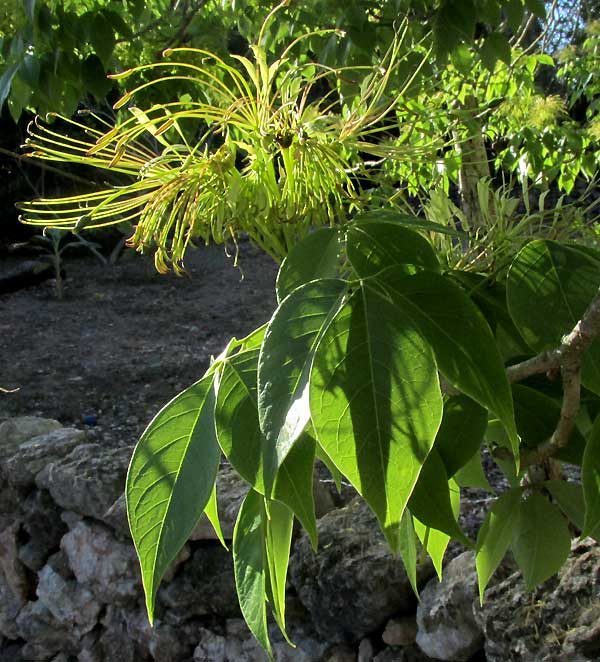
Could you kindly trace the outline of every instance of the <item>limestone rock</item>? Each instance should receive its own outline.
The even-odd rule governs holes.
[[[393,556],[377,524],[374,516],[363,501],[357,499],[344,507],[329,513],[318,522],[319,553],[315,555],[305,534],[295,544],[290,563],[290,576],[299,598],[310,614],[315,627],[321,637],[330,642],[357,641],[367,634],[380,627],[393,615],[414,609],[416,600],[401,561]],[[427,579],[433,572],[430,564],[419,567],[419,581]]]
[[[25,606],[26,601],[14,594],[9,585],[2,572],[0,572],[0,635],[12,640],[17,639],[19,635],[16,623],[16,618],[20,611]]]
[[[88,587],[100,602],[121,604],[136,600],[141,594],[141,577],[135,551],[132,545],[117,540],[109,529],[102,524],[90,523],[84,520],[66,534],[61,541],[61,548],[68,558],[69,564],[78,582]]]
[[[49,433],[62,427],[60,423],[53,419],[49,419],[30,416],[23,416],[9,419],[0,424],[0,457],[6,457],[12,455],[17,447],[24,442],[29,440],[35,437]]]
[[[194,662],[226,662],[225,652],[226,642],[224,637],[202,627],[199,631],[200,638],[199,642],[194,651],[193,658]]]
[[[416,639],[417,629],[416,620],[414,616],[407,616],[392,619],[388,622],[382,635],[383,642],[389,646],[408,646],[414,644]]]
[[[20,504],[22,527],[29,540],[19,548],[19,559],[31,570],[36,572],[44,566],[49,556],[57,551],[60,547],[60,540],[68,529],[61,520],[60,511],[50,496],[46,491],[33,490],[25,498],[21,499]]]
[[[191,657],[199,638],[198,634],[199,626],[194,622],[190,622],[174,627],[156,618],[153,628],[149,623],[145,611],[139,609],[135,611],[129,610],[115,611],[115,618],[122,617],[126,624],[127,633],[131,640],[137,644],[140,649],[149,653],[152,659],[162,662],[180,662]]]
[[[101,608],[100,604],[89,590],[73,581],[67,581],[49,565],[43,568],[38,577],[37,595],[40,601],[48,610],[60,625],[70,629],[80,637],[90,631],[95,627]]]
[[[482,610],[474,612],[485,634],[485,651],[488,662],[550,662],[561,660],[577,662],[596,661],[600,659],[600,546],[590,538],[574,542],[570,556],[558,575],[549,579],[532,593],[526,592],[520,573],[515,573],[486,592]]]
[[[443,580],[432,579],[423,589],[417,611],[417,622],[418,628],[416,640],[419,647],[429,656],[437,659],[451,661],[468,661],[474,653],[483,647],[483,634],[481,626],[477,623],[473,614],[472,605],[477,596],[477,577],[473,552],[465,552],[448,563],[444,571]]]
[[[123,491],[127,469],[132,450],[128,447],[113,449],[106,449],[97,444],[81,444],[66,456],[48,464],[36,477],[37,486],[48,490],[57,504],[66,509],[83,515],[101,519],[106,512]]]
[[[373,658],[373,662],[429,662],[433,659],[425,655],[415,644],[414,646],[400,647],[390,647],[385,649],[379,653]]]
[[[3,573],[6,581],[14,596],[19,600],[25,602],[28,597],[28,584],[24,567],[18,557],[17,541],[17,537],[20,527],[19,523],[15,523],[0,532],[0,569]]]
[[[228,617],[239,614],[239,609],[235,587],[231,554],[218,544],[197,549],[186,563],[184,572],[180,572],[171,583],[161,585],[157,598],[161,604],[168,608],[166,616],[171,624],[177,625],[190,618],[215,614]]]
[[[16,620],[18,634],[25,642],[22,653],[25,659],[44,662],[59,653],[76,654],[78,647],[78,638],[70,631],[60,625],[45,606],[39,600],[35,602],[29,602],[20,612]]]
[[[85,440],[85,431],[71,428],[60,428],[32,438],[14,447],[12,454],[0,458],[0,470],[9,484],[20,489],[28,489],[33,487],[35,476],[50,463],[62,459]]]

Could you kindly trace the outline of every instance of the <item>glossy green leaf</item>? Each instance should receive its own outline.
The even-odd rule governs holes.
[[[391,268],[380,273],[377,280],[390,296],[400,312],[414,323],[432,347],[440,370],[446,379],[457,388],[497,415],[507,430],[513,451],[517,456],[519,441],[515,425],[511,392],[506,376],[502,359],[496,347],[492,332],[482,315],[463,290],[451,280],[441,275],[425,271],[408,277],[398,270]]]
[[[134,451],[128,473],[126,487],[127,510],[132,536],[140,562],[149,618],[152,623],[154,600],[161,578],[195,527],[212,494],[220,458],[220,452],[215,433],[214,416],[215,399],[212,375],[208,375],[178,395],[157,414],[143,434]]]
[[[393,550],[398,551],[398,533],[402,514],[419,475],[421,467],[431,448],[441,420],[442,402],[435,361],[431,351],[418,332],[399,315],[396,308],[372,289],[361,285],[350,296],[321,339],[312,368],[310,386],[310,405],[312,418],[318,441],[334,464],[352,483],[374,511]]]
[[[477,488],[490,492],[494,492],[483,470],[480,452],[476,454],[454,474],[454,478],[457,484],[461,487]]]
[[[293,526],[293,512],[283,504],[276,501],[269,501],[268,518],[266,524],[266,551],[269,573],[273,614],[282,632],[287,639],[285,627],[285,593],[287,573],[289,560]]]
[[[443,562],[446,550],[452,537],[442,531],[427,526],[414,517],[414,528],[425,550],[431,559],[440,582],[442,580]],[[455,519],[458,518],[460,510],[460,488],[452,478],[448,484],[452,512]]]
[[[532,449],[549,440],[555,430],[560,417],[561,407],[557,401],[536,390],[520,384],[512,385],[516,424],[524,446]],[[576,426],[567,445],[556,453],[557,459],[574,464],[581,465],[586,441]]]
[[[519,521],[522,492],[519,488],[504,492],[492,505],[478,533],[476,553],[476,563],[480,600],[482,604],[486,586],[503,559],[509,547]]]
[[[399,542],[399,553],[405,569],[408,578],[415,595],[419,596],[417,581],[417,540],[413,522],[413,518],[407,507],[404,512],[400,523]]]
[[[372,221],[349,225],[347,232],[347,255],[354,269],[361,278],[371,276],[390,266],[396,266],[406,273],[414,273],[419,270],[426,269],[432,271],[439,271],[439,263],[436,255],[432,247],[426,239],[419,234],[394,223]]]
[[[313,478],[316,442],[311,436],[305,433],[296,442],[284,460],[278,472],[273,491],[273,497],[287,505],[294,513],[307,533],[315,552],[317,548],[317,530],[313,489]]]
[[[413,216],[390,210],[382,209],[365,212],[356,216],[354,221],[362,223],[379,222],[383,222],[398,225],[414,231],[422,231],[439,233],[464,238],[468,237],[468,233],[443,225]]]
[[[582,536],[591,536],[595,538],[600,537],[600,417],[598,417],[595,422],[593,427],[589,434],[588,440],[583,457],[582,472],[582,482],[585,504],[585,518],[582,532]]]
[[[229,357],[224,361],[219,380],[215,411],[215,419],[218,441],[224,453],[236,471],[258,491],[264,494],[264,459],[271,457],[266,448],[266,441],[260,430],[257,409],[257,370],[259,349],[251,349]]]
[[[517,525],[514,530],[511,546],[515,559],[523,575],[527,590],[533,590],[536,586],[550,577],[560,569],[570,553],[571,539],[566,519],[560,512],[555,505],[551,504],[546,497],[539,493],[533,493],[521,503]]]
[[[6,69],[0,78],[0,109],[1,109],[10,92],[13,79],[20,67],[20,63],[16,63],[6,68]]]
[[[254,490],[250,490],[241,506],[234,529],[233,540],[233,551],[234,572],[237,592],[242,614],[250,630],[268,654],[269,658],[273,659],[268,633],[267,616],[267,586],[269,569],[266,554],[266,524],[267,518],[264,503],[264,497]]]
[[[343,475],[324,450],[317,441],[316,450],[316,456],[327,468],[331,475],[337,490],[340,494],[342,486]]]
[[[204,512],[208,519],[218,539],[225,549],[229,549],[225,541],[222,530],[218,513],[217,489],[215,484],[208,502],[204,510]]]
[[[487,426],[487,411],[472,399],[463,395],[449,397],[445,402],[442,422],[435,441],[435,448],[441,456],[449,478],[453,476],[462,467],[468,463],[471,458],[477,454],[481,446]]]
[[[310,371],[315,351],[321,337],[342,305],[349,285],[341,280],[327,279],[309,283],[298,288],[282,302],[271,319],[261,348],[258,366],[258,409],[260,426],[266,440],[266,450],[271,457],[265,459],[263,474],[266,494],[270,493],[276,473],[295,442],[310,421],[309,392],[308,388]]]
[[[511,265],[507,283],[507,295],[510,314],[524,339],[534,351],[540,352],[558,347],[564,335],[570,332],[589,306],[600,285],[600,263],[585,253],[549,240],[536,240],[525,246],[519,253]],[[584,355],[582,366],[582,381],[585,386],[600,395],[600,340],[596,339]]]
[[[470,542],[458,526],[452,506],[449,481],[444,464],[436,448],[433,448],[422,468],[420,475],[410,498],[408,506],[412,514],[425,526],[442,532],[451,537],[463,542],[466,546],[470,546]]]
[[[578,483],[568,482],[565,480],[554,479],[545,482],[543,486],[547,489],[562,511],[568,518],[580,531],[584,529],[585,513],[585,503],[582,485]]]
[[[313,280],[320,279],[334,278],[338,273],[339,265],[339,255],[341,247],[339,230],[333,228],[322,228],[310,234],[292,249],[282,263],[277,276],[276,286],[277,296],[279,303],[294,290],[298,287]]]

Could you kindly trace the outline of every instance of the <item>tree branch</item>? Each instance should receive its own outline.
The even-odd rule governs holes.
[[[560,449],[565,447],[575,426],[575,421],[580,408],[581,386],[581,365],[583,355],[595,338],[600,335],[600,288],[582,317],[567,336],[563,337],[561,344],[558,348],[544,352],[532,358],[507,368],[507,376],[511,384],[536,374],[551,374],[560,369],[563,387],[563,398],[559,420],[556,428],[550,439],[532,451],[524,454],[520,461],[523,467],[539,464],[556,454]]]

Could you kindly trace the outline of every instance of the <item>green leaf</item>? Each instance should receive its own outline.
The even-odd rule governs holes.
[[[507,0],[504,4],[504,9],[510,29],[515,32],[520,28],[524,13],[524,9],[522,0]]]
[[[515,258],[508,274],[507,293],[510,314],[524,339],[534,351],[540,352],[558,347],[564,335],[570,332],[583,315],[600,287],[600,266],[597,261],[582,252],[549,240],[536,240],[525,246]],[[600,395],[600,340],[596,339],[582,358],[582,381],[585,386]]]
[[[270,501],[268,507],[266,550],[269,571],[270,585],[272,593],[272,609],[277,622],[282,632],[287,639],[285,628],[285,598],[286,580],[289,561],[293,524],[293,512],[283,504],[276,501]]]
[[[159,412],[146,429],[136,447],[129,468],[126,485],[127,510],[132,536],[140,562],[149,618],[152,623],[154,600],[161,578],[195,527],[212,494],[220,457],[214,426],[214,400],[213,375],[209,375],[178,395]]]
[[[467,291],[468,295],[481,311],[495,334],[498,342],[503,336],[513,349],[512,355],[521,355],[529,352],[530,350],[517,329],[508,311],[506,296],[506,285],[497,281],[491,281],[482,275],[468,272],[453,271],[452,275]]]
[[[217,489],[215,484],[212,492],[204,511],[218,539],[224,548],[229,549],[224,539],[218,513]]]
[[[97,100],[102,100],[112,88],[113,84],[111,80],[107,78],[105,70],[100,58],[96,55],[92,54],[83,61],[81,71],[82,81],[86,89],[90,91]]]
[[[441,372],[451,384],[497,415],[508,432],[514,454],[518,455],[519,441],[515,426],[512,399],[501,356],[496,348],[494,337],[487,323],[480,312],[462,289],[451,280],[441,275],[423,271],[408,277],[397,269],[391,268],[379,274],[377,280],[390,295],[401,313],[412,321],[431,345]]]
[[[546,10],[544,0],[525,0],[525,5],[529,11],[539,18],[544,19],[546,18]]]
[[[322,462],[330,472],[338,493],[341,493],[342,485],[343,475],[337,467],[331,460],[322,447],[317,442],[316,449],[316,458]]]
[[[520,514],[521,494],[521,489],[517,488],[503,493],[492,505],[478,533],[476,552],[476,563],[480,600],[482,605],[486,586],[507,552],[517,527]]]
[[[512,387],[517,429],[524,445],[528,448],[533,449],[550,438],[555,430],[561,414],[561,406],[555,400],[536,390],[516,383]],[[586,442],[579,430],[575,426],[567,445],[556,452],[556,457],[560,460],[574,464],[581,465]]]
[[[452,537],[441,531],[430,527],[415,518],[414,521],[414,528],[424,548],[431,559],[437,574],[440,581],[442,580],[443,562],[446,550]],[[460,489],[452,478],[449,482],[449,489],[451,505],[454,518],[458,518],[460,507]]]
[[[408,509],[405,509],[400,523],[399,540],[399,553],[406,571],[409,581],[414,592],[417,597],[419,596],[417,581],[417,549],[416,536],[414,528],[412,515]]]
[[[91,42],[95,52],[102,62],[105,68],[109,68],[116,40],[113,28],[105,16],[101,13],[98,13],[93,16],[90,37]]]
[[[532,493],[526,500],[522,501],[517,525],[514,531],[511,546],[516,561],[522,572],[527,590],[533,590],[536,586],[550,577],[560,569],[569,555],[571,540],[566,520],[556,507],[552,504],[542,495],[538,493]]]
[[[296,442],[281,465],[277,475],[273,491],[273,497],[287,505],[294,513],[307,533],[315,552],[317,548],[317,531],[313,487],[313,477],[316,442],[311,436],[305,433]]]
[[[487,411],[468,396],[458,395],[447,399],[444,405],[444,411],[441,425],[436,438],[435,447],[443,460],[449,479],[462,467],[466,465],[473,456],[477,455],[482,443],[487,425]]]
[[[322,228],[310,234],[295,246],[292,249],[282,263],[277,276],[276,287],[278,303],[280,302],[294,290],[298,287],[313,280],[324,278],[334,278],[337,274],[339,266],[340,238],[339,230],[333,228]]]
[[[372,221],[350,225],[347,231],[347,255],[353,267],[361,278],[374,275],[387,267],[394,266],[400,267],[404,273],[414,273],[419,270],[424,269],[435,271],[439,271],[439,263],[432,247],[427,240],[420,235],[397,224],[384,222]]]
[[[394,225],[401,226],[414,231],[420,230],[430,232],[445,234],[457,237],[464,238],[468,238],[468,233],[443,225],[413,216],[406,215],[392,210],[381,209],[379,210],[374,210],[359,214],[353,220],[361,223],[381,222],[390,223]]]
[[[583,457],[582,472],[582,482],[585,504],[585,518],[582,532],[582,536],[590,536],[596,538],[600,537],[600,417],[597,417],[593,427],[589,434],[588,440]]]
[[[266,494],[269,495],[276,473],[296,440],[310,421],[309,394],[308,388],[310,371],[316,347],[331,321],[342,305],[349,285],[341,280],[328,279],[311,282],[298,288],[282,302],[271,319],[261,348],[258,366],[258,410],[260,427],[266,439],[266,452],[270,455],[264,459],[263,472]]]
[[[265,440],[259,428],[257,405],[257,369],[259,350],[255,348],[226,358],[223,363],[218,386],[215,413],[215,419],[218,441],[225,455],[235,470],[259,492],[264,493],[263,462],[268,453]]]
[[[507,64],[511,63],[511,48],[506,36],[499,32],[493,32],[486,36],[480,50],[480,54],[485,65],[489,70],[493,70],[496,60],[499,59]]]
[[[425,526],[442,532],[449,536],[463,542],[467,547],[472,545],[458,526],[452,506],[448,476],[440,455],[434,447],[423,466],[419,477],[409,501],[408,506],[412,514]]]
[[[584,529],[585,505],[583,490],[581,484],[577,483],[568,482],[564,480],[549,480],[544,483],[545,488],[547,489],[562,511],[569,519],[580,531]]]
[[[469,461],[454,474],[454,478],[457,484],[461,487],[468,487],[481,489],[490,492],[494,491],[489,483],[483,470],[480,453],[476,453]]]
[[[1,109],[10,92],[12,81],[20,66],[20,63],[16,63],[6,68],[0,78],[0,109]]]
[[[442,402],[435,361],[431,351],[418,332],[397,313],[397,309],[372,289],[361,285],[350,296],[321,339],[312,368],[310,383],[310,404],[312,419],[319,442],[331,460],[352,483],[374,511],[393,550],[398,551],[399,526],[405,506],[417,480],[421,468],[431,448],[441,420]]]
[[[234,572],[237,592],[242,614],[250,630],[267,653],[269,659],[273,659],[268,633],[266,604],[268,575],[269,570],[266,555],[266,515],[263,496],[251,489],[241,506],[234,529],[233,540],[233,552]]]

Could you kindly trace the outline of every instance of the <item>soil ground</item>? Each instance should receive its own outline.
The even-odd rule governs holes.
[[[108,445],[134,444],[154,414],[177,393],[201,377],[209,363],[210,356],[219,354],[231,336],[243,337],[269,318],[275,308],[274,284],[277,268],[274,262],[247,243],[240,246],[239,270],[219,246],[199,249],[185,258],[189,277],[157,274],[151,258],[127,252],[116,265],[104,265],[91,254],[73,259],[66,252],[65,267],[67,274],[65,298],[61,302],[56,298],[53,281],[0,297],[0,387],[20,389],[15,393],[0,395],[0,420],[17,415],[34,415],[59,419],[62,424],[87,429],[92,440]],[[0,273],[14,269],[22,259],[0,258]]]

